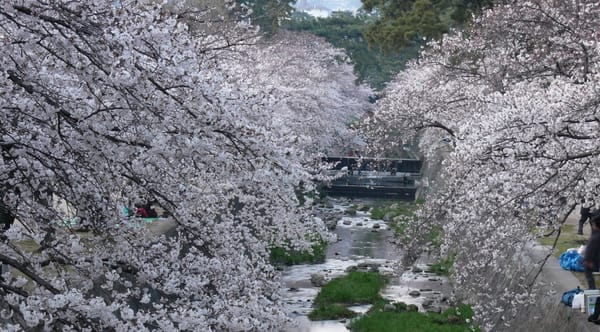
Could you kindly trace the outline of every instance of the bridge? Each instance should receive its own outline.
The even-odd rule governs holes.
[[[381,197],[411,200],[415,199],[421,176],[422,161],[415,159],[387,158],[353,157],[325,157],[323,160],[333,165],[329,172],[337,178],[323,185],[323,190],[330,195]]]

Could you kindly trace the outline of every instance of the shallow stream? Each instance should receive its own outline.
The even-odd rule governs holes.
[[[339,240],[328,246],[325,262],[320,264],[310,264],[290,266],[283,271],[283,279],[285,287],[282,291],[286,311],[298,324],[292,328],[288,328],[286,332],[348,332],[346,320],[311,321],[306,317],[312,309],[312,303],[320,288],[313,285],[312,278],[328,280],[344,275],[349,268],[354,266],[366,271],[376,270],[390,278],[390,282],[382,292],[382,297],[394,302],[398,301],[417,305],[420,311],[431,310],[431,303],[442,303],[449,291],[447,279],[427,272],[427,259],[423,258],[414,265],[411,270],[400,274],[396,265],[402,254],[394,244],[393,232],[384,221],[371,219],[368,212],[357,211],[356,215],[345,215],[344,211],[360,202],[341,199],[334,201],[332,209],[340,213],[334,232]],[[350,307],[350,309],[360,314],[366,313],[370,305]]]

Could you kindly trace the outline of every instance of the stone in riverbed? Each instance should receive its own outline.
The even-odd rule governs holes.
[[[384,305],[383,310],[384,311],[392,312],[396,311],[396,307],[392,304],[390,303],[388,303]]]
[[[421,293],[417,290],[412,290],[414,291],[411,291],[407,294],[413,297],[416,297],[420,296]]]
[[[420,268],[416,266],[413,266],[412,271],[412,272],[416,273],[420,273],[424,271]]]
[[[422,302],[423,309],[424,308],[426,309],[432,306],[434,302],[432,299],[427,299]]]
[[[321,287],[324,286],[326,282],[325,277],[324,275],[317,273],[311,275],[310,280],[313,285],[317,287]]]

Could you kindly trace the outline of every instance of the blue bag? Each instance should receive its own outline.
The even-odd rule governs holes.
[[[560,255],[559,260],[560,266],[564,269],[574,271],[583,272],[584,268],[582,262],[582,258],[580,254],[575,250],[569,250]]]
[[[579,286],[577,288],[567,291],[563,293],[561,302],[566,305],[570,307],[572,306],[573,299],[576,294],[583,293],[583,289],[582,291]]]

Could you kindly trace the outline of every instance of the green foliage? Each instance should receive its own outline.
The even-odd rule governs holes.
[[[554,245],[555,241],[556,241],[556,245],[554,255],[557,258],[568,249],[573,248],[577,248],[583,244],[586,244],[587,238],[580,236],[576,234],[576,230],[577,226],[570,224],[565,224],[561,226],[561,232],[559,237],[557,241],[556,240],[556,233],[552,232],[550,236],[541,236],[539,239],[540,244],[550,246]]]
[[[327,305],[321,305],[317,307],[307,315],[310,320],[329,320],[355,317],[357,314],[349,309],[342,305],[336,304],[329,304]]]
[[[439,248],[441,245],[443,241],[443,229],[440,227],[432,227],[434,228],[430,229],[427,235],[427,240],[431,242],[434,246]]]
[[[322,37],[336,47],[343,48],[354,64],[354,70],[359,82],[365,82],[375,89],[382,89],[386,83],[398,72],[404,68],[406,62],[418,55],[418,47],[411,47],[395,50],[386,54],[377,48],[370,48],[366,40],[364,34],[368,25],[374,21],[374,17],[365,13],[354,15],[350,12],[333,12],[329,18],[317,18],[301,12],[295,13],[285,27],[293,31],[305,31]]]
[[[382,331],[391,332],[403,332],[407,331],[416,332],[451,332],[476,331],[480,330],[471,325],[467,321],[471,321],[473,314],[472,309],[466,305],[460,305],[459,307],[449,309],[440,314],[413,312],[408,311],[404,312],[389,312],[377,311],[361,317],[351,322],[350,326],[351,332],[378,332]]]
[[[354,271],[345,276],[333,279],[322,288],[315,299],[314,303],[318,306],[337,303],[349,304],[366,303],[372,303],[380,299],[379,291],[383,288],[386,283],[386,279],[379,273]]]
[[[418,205],[414,203],[397,202],[374,206],[371,210],[371,219],[383,219],[387,215],[392,217],[401,216],[412,216],[418,206]]]
[[[321,239],[314,240],[311,250],[306,250],[302,251],[296,250],[292,250],[281,247],[272,247],[271,249],[270,260],[273,265],[291,265],[307,263],[320,263],[324,261],[327,244],[327,242]]]
[[[453,266],[455,257],[454,255],[450,255],[433,264],[429,267],[428,271],[431,272],[435,273],[439,275],[449,276],[451,274],[451,270]]]
[[[401,47],[421,44],[425,41],[438,38],[452,27],[460,27],[469,21],[472,14],[476,13],[493,4],[493,0],[416,0],[398,1],[376,0],[362,0],[364,9],[368,12],[375,12],[379,14],[378,18],[370,25],[366,34],[369,43],[378,45],[382,50],[389,52]]]

